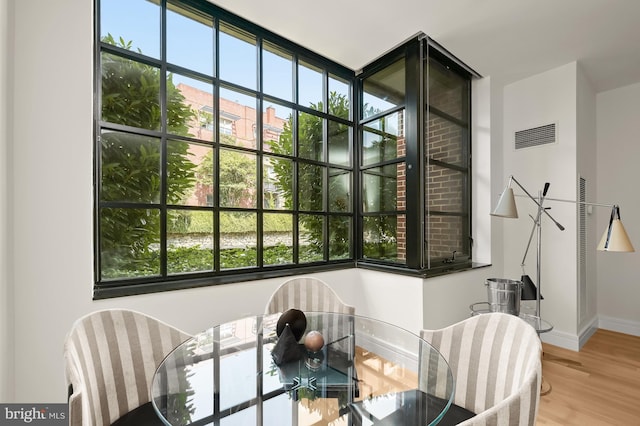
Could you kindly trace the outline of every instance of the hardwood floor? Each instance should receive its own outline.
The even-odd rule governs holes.
[[[640,337],[599,329],[584,346],[579,353],[543,343],[543,380],[552,387],[548,394],[541,396],[537,425],[640,425]]]

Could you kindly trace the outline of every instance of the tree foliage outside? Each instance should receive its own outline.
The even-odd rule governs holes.
[[[135,203],[135,206],[104,207],[100,209],[101,278],[106,279],[160,275],[160,211],[156,205],[162,202],[161,140],[150,136],[103,129],[101,133],[101,177],[100,202]],[[331,260],[350,257],[352,220],[349,216],[317,214],[327,212],[332,213],[349,213],[351,204],[349,193],[350,171],[299,161],[297,183],[299,210],[310,213],[299,215],[301,238],[299,262],[323,260],[326,219],[328,223]],[[162,129],[160,91],[162,74],[159,68],[103,51],[101,58],[102,74],[101,121],[148,130]],[[197,188],[205,188],[212,197],[216,187],[213,176],[213,150],[209,151],[196,165],[190,157],[189,143],[173,139],[166,142],[167,205],[181,205]],[[256,207],[256,185],[257,157],[232,148],[220,149],[218,197],[220,207]],[[166,79],[167,128],[169,133],[179,136],[189,136],[189,123],[197,117],[173,82],[173,77],[170,73]],[[189,247],[169,246],[167,252],[167,264],[171,273],[213,270],[213,250],[197,246]],[[301,113],[298,122],[299,158],[322,161],[324,139],[322,118],[308,113]],[[282,209],[293,210],[294,161],[272,157],[273,176],[262,178],[274,184],[277,192],[265,194],[270,208],[275,208],[275,197],[283,200]],[[173,208],[168,213],[167,233],[213,235],[212,215]],[[220,250],[220,263],[226,268],[253,266],[257,264],[256,246]],[[293,262],[292,247],[278,244],[263,249],[263,264],[269,265]],[[220,215],[220,229],[229,234],[256,233],[255,220],[229,219],[230,215]],[[264,214],[263,229],[267,232],[292,233],[291,214]],[[278,141],[270,141],[273,154],[290,155],[293,150],[293,120],[290,116]],[[349,140],[348,126],[329,119],[330,158],[333,145],[348,150]],[[335,116],[349,117],[348,97],[331,92],[328,111]],[[127,50],[132,49],[132,43],[107,35],[102,41]],[[221,144],[232,146],[237,143],[233,136],[221,135]],[[310,105],[314,109],[323,111],[322,103]],[[329,175],[328,188],[324,189],[325,173]],[[324,206],[326,189],[329,193],[328,206]]]
[[[234,150],[228,149],[220,149],[220,172],[219,181],[220,207],[246,207],[251,208],[256,207],[256,174],[257,168],[255,155]]]
[[[385,165],[387,166],[369,168],[362,174],[363,200],[363,207],[366,212],[374,213],[387,212],[397,210],[398,196],[398,169],[397,164]],[[398,260],[397,236],[399,223],[404,223],[395,215],[386,214],[378,216],[368,216],[363,218],[363,254],[365,258],[394,261]],[[375,127],[367,130],[371,135],[376,135],[369,145],[363,147],[363,158],[368,159],[373,163],[394,159],[398,157],[398,128],[400,121],[398,113],[392,113],[378,120]],[[375,108],[365,106],[366,116],[372,116],[383,112]]]
[[[324,167],[302,161],[298,161],[297,185],[299,210],[313,212],[349,212],[350,202],[343,197],[335,197],[330,194],[339,194],[343,192],[343,180],[329,178],[329,206],[324,207],[324,174],[328,170]],[[314,160],[321,160],[325,139],[323,133],[323,118],[312,114],[302,113],[298,120],[298,157]],[[307,259],[321,260],[325,242],[324,231],[325,216],[317,214],[303,214],[299,216],[301,236],[308,246],[305,250]],[[330,220],[330,258],[348,257],[350,252],[351,230],[350,221]],[[293,209],[294,192],[293,181],[293,163],[289,161],[278,161],[273,164],[276,185],[280,189],[285,201],[285,208]],[[293,118],[289,117],[278,140],[270,142],[273,153],[286,155],[293,152]],[[349,116],[349,99],[344,95],[331,92],[329,98],[329,109],[335,116]],[[336,144],[340,143],[340,138],[346,138],[341,142],[348,146],[348,135],[347,126],[334,121],[329,121],[329,136]],[[323,104],[321,102],[311,105],[312,109],[323,111]]]
[[[101,176],[100,201],[144,203],[159,203],[161,194],[161,147],[159,139],[147,136],[103,130],[101,137]],[[102,208],[100,212],[101,244],[101,273],[103,278],[117,278],[122,276],[160,274],[160,264],[158,248],[160,237],[160,214],[156,208],[118,208]],[[161,72],[158,68],[111,54],[102,53],[102,121],[157,131],[161,127],[160,90]],[[195,183],[195,166],[189,158],[188,143],[173,141],[167,145],[167,204],[177,204],[187,196]],[[167,106],[167,126],[172,134],[188,136],[188,121],[193,117],[193,113],[174,84],[171,73],[166,80]],[[103,40],[108,43],[129,50],[132,44],[108,35]]]

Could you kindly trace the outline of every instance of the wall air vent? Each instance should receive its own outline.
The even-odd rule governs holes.
[[[587,206],[584,204],[578,204],[578,265],[579,297],[578,316],[580,322],[586,319],[588,308],[588,303],[587,278],[586,280],[587,272]],[[586,189],[587,181],[581,176],[579,176],[579,201],[582,203],[586,202]]]
[[[556,123],[550,124],[515,132],[515,150],[554,143],[557,141],[556,135]]]

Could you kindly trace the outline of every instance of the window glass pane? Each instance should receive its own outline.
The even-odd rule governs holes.
[[[160,58],[160,8],[158,4],[147,0],[100,0],[101,40],[110,44],[118,46],[156,58]]]
[[[405,101],[405,61],[402,59],[387,67],[367,78],[363,82],[363,101],[362,118],[366,118],[383,112],[397,106],[403,105]]]
[[[219,35],[219,57],[220,79],[251,89],[256,89],[257,73],[257,55],[256,38],[254,35],[234,27],[225,23],[221,23]]]
[[[319,166],[304,163],[300,163],[298,173],[298,198],[299,210],[306,211],[323,211],[324,187],[324,168]]]
[[[319,107],[323,100],[323,77],[322,70],[301,60],[298,65],[298,103],[303,106],[310,107],[317,110],[323,110]]]
[[[363,212],[378,212],[393,211],[397,210],[398,193],[400,189],[404,189],[405,181],[404,175],[399,175],[399,168],[397,164],[392,164],[387,166],[370,169],[363,172],[362,192],[363,200]]]
[[[293,161],[274,157],[265,156],[263,162],[263,207],[266,209],[292,209],[293,173]]]
[[[131,277],[154,276],[160,274],[160,253],[159,249],[160,237],[160,212],[156,209],[102,208],[100,212],[100,250],[101,278],[105,280]]]
[[[214,141],[215,130],[213,90],[214,85],[177,74],[170,74],[167,83],[169,96],[168,103],[168,130],[173,133],[209,141]],[[171,93],[174,89],[178,93]]]
[[[330,74],[329,79],[329,114],[345,119],[349,119],[350,115],[350,109],[351,105],[350,98],[350,85],[345,81],[337,77]]]
[[[185,95],[181,89],[188,89],[184,86],[177,88],[173,80],[174,74],[168,74],[166,82],[167,98],[167,130],[171,133],[182,136],[196,137],[199,129],[197,126],[198,112],[190,102],[186,99]],[[200,93],[196,90],[192,89],[190,95],[195,96],[199,94],[203,97],[202,101],[206,101],[207,93]]]
[[[274,213],[264,213],[263,218],[263,265],[269,265],[288,264],[293,263],[293,216],[290,214]]]
[[[293,151],[291,130],[292,128],[292,110],[277,104],[270,104],[264,108],[263,115],[263,127],[262,134],[264,151],[286,155],[292,155]]]
[[[300,111],[298,121],[298,140],[299,150],[298,154],[300,157],[319,161],[323,161],[323,119],[317,116],[302,112]]]
[[[213,211],[197,211],[169,209],[167,213],[167,273],[172,274],[207,271],[212,271],[214,267],[213,252],[214,246],[213,241]]]
[[[467,156],[463,156],[465,146],[467,140],[466,133],[462,127],[452,122],[439,117],[433,113],[429,114],[428,131],[428,136],[425,140],[427,147],[426,151],[431,159],[464,167],[467,167]]]
[[[292,55],[278,48],[273,44],[265,42],[263,45],[262,67],[263,73],[263,93],[290,101],[294,98],[292,96],[293,90],[293,74]]]
[[[363,252],[364,258],[393,261],[399,263],[405,263],[404,259],[406,256],[405,249],[400,247],[400,242],[398,237],[403,235],[399,232],[404,229],[405,215],[395,216],[396,215],[385,216],[363,217]]]
[[[466,116],[468,109],[469,102],[468,95],[468,79],[464,78],[439,62],[430,57],[428,73],[425,77],[428,83],[429,105],[455,118],[466,121]]]
[[[175,204],[197,206],[213,206],[213,178],[214,174],[213,150],[211,146],[169,139],[167,147],[167,204]]]
[[[220,111],[219,115],[220,137],[220,143],[224,144],[241,146],[249,148],[256,148],[257,133],[256,124],[257,120],[256,105],[256,98],[239,92],[221,88],[220,91]]]
[[[257,259],[256,252],[257,240],[256,236],[257,228],[257,217],[255,213],[243,212],[223,212],[220,212],[220,267],[223,269],[228,269],[248,267],[253,267],[257,266]]]
[[[235,150],[225,149],[220,149],[220,156],[219,186],[220,196],[220,206],[225,207],[256,208],[256,193],[257,185],[256,176],[257,165],[256,155]]]
[[[350,217],[338,216],[329,216],[329,256],[330,260],[342,259],[346,259],[350,257],[351,240],[352,230],[352,220]]]
[[[391,114],[369,123],[363,127],[363,165],[373,164],[394,159],[405,154],[405,145],[403,135],[403,118],[404,114],[402,112]]]
[[[101,201],[115,201],[145,203],[158,203],[160,199],[160,140],[156,138],[113,131],[103,130],[101,134],[101,180],[100,197]]]
[[[434,214],[430,214],[428,221],[428,233],[425,237],[425,241],[427,241],[428,253],[432,260],[435,258],[447,258],[451,259],[453,256],[453,251],[456,251],[455,258],[462,258],[465,253],[465,245],[464,241],[467,237],[463,235],[466,228],[463,222],[464,218],[457,216],[445,216]]]
[[[427,184],[425,188],[429,210],[441,212],[459,213],[464,211],[464,203],[465,195],[464,191],[466,174],[460,171],[434,165],[429,165],[427,171]]]
[[[340,169],[329,169],[329,212],[347,212],[351,211],[351,173],[352,172]]]
[[[333,164],[343,165],[347,166],[351,164],[351,159],[350,126],[330,120],[328,122],[328,134],[329,162]]]
[[[167,62],[212,76],[214,60],[213,53],[213,39],[214,35],[212,18],[201,15],[169,4],[170,8],[167,12]]]
[[[102,93],[101,120],[146,129],[156,130],[160,129],[160,69],[107,53],[102,53],[101,57],[102,75],[102,82],[101,87]]]
[[[323,249],[324,245],[324,217],[319,215],[315,215],[299,214],[299,262],[304,263],[320,261],[324,259]]]

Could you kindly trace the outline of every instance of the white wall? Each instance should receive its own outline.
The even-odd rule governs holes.
[[[8,182],[10,163],[8,159],[11,134],[9,125],[10,79],[9,57],[11,49],[11,21],[10,17],[11,9],[9,0],[0,0],[0,342],[4,342],[0,346],[0,402],[13,399],[13,349],[13,298],[11,280],[9,256],[10,232],[8,225],[8,207],[10,203],[9,186]]]
[[[601,93],[597,94],[597,170],[598,174],[597,197],[604,202],[617,203],[621,208],[621,218],[636,250],[634,253],[618,253],[598,252],[597,257],[598,296],[597,301],[600,327],[619,331],[640,336],[640,281],[638,277],[638,265],[640,260],[640,197],[638,192],[640,148],[639,126],[640,118],[640,83]],[[608,222],[610,212],[603,209],[598,209],[599,230],[601,233]]]
[[[501,148],[493,148],[492,143],[496,143],[501,139],[493,133],[493,129],[498,129],[502,126],[492,124],[493,113],[492,108],[492,100],[501,100],[502,96],[491,96],[495,86],[489,76],[481,79],[473,79],[472,84],[472,130],[471,134],[472,146],[472,204],[471,209],[473,213],[472,221],[473,257],[474,262],[489,264],[492,260],[492,232],[490,212],[492,202],[491,191],[493,165],[497,163],[491,159],[494,153],[501,153]]]
[[[491,231],[491,237],[490,256],[492,267],[492,274],[486,278],[497,277],[505,277],[504,266],[504,221],[493,218],[490,214],[494,207],[504,187],[507,174],[503,168],[504,144],[503,122],[504,118],[504,82],[498,80],[492,76],[491,81],[490,110],[490,118],[491,126],[490,137],[491,137],[489,149],[491,153],[489,161],[490,176],[489,179],[490,191],[489,204],[486,209],[486,217],[489,221],[489,227]],[[475,301],[488,301],[486,296]],[[474,158],[478,155],[474,152]],[[485,163],[488,160],[483,159]]]
[[[599,201],[596,193],[597,181],[596,158],[597,154],[596,145],[596,95],[588,79],[583,72],[582,68],[578,65],[577,73],[577,174],[586,180],[586,201],[593,202]],[[599,240],[598,229],[596,225],[596,209],[587,207],[586,224],[585,273],[584,279],[586,284],[586,290],[582,291],[581,281],[582,277],[578,268],[578,277],[577,308],[578,332],[580,336],[590,336],[592,330],[597,324],[597,280],[596,247]],[[579,200],[579,194],[576,193],[574,199]]]
[[[470,305],[477,302],[488,301],[485,284],[486,279],[496,275],[495,268],[486,267],[447,276],[430,278],[424,281],[423,299],[424,313],[424,329],[439,329],[460,321],[470,316]]]
[[[504,131],[503,164],[505,175],[513,175],[533,196],[537,196],[547,181],[551,184],[547,197],[575,200],[576,192],[576,87],[577,64],[575,62],[508,85],[504,89]],[[550,213],[567,229],[560,231],[547,218],[543,221],[541,269],[542,276],[540,286],[543,298],[541,311],[542,317],[554,325],[553,333],[541,336],[548,341],[552,336],[577,340],[576,271],[576,205],[548,202],[546,206],[552,206]],[[537,207],[530,199],[516,198],[520,219],[493,219],[504,221],[504,263],[505,278],[519,279],[522,274],[521,263],[533,223],[528,215],[536,215]],[[558,130],[557,143],[518,150],[514,149],[514,132],[523,130],[555,122]],[[536,283],[536,245],[535,237],[526,262],[526,272]],[[515,185],[514,192],[523,193]]]
[[[93,263],[92,219],[93,212],[92,57],[92,2],[84,0],[59,0],[55,2],[20,0],[14,2],[15,50],[9,62],[13,68],[0,67],[0,77],[14,73],[15,98],[9,108],[0,104],[0,117],[9,117],[15,133],[6,150],[11,167],[8,183],[13,199],[10,205],[6,204],[4,193],[0,191],[0,217],[8,217],[16,239],[7,241],[6,255],[1,257],[15,273],[10,284],[1,275],[0,296],[13,292],[14,313],[3,309],[1,336],[15,334],[14,344],[2,345],[0,373],[3,379],[15,371],[15,387],[0,395],[2,402],[62,402],[66,400],[62,351],[63,341],[74,320],[94,310],[112,307],[130,308],[148,313],[191,333],[239,316],[262,312],[267,299],[284,278],[96,301],[92,301]],[[317,274],[333,286],[345,302],[355,305],[357,312],[391,322],[415,332],[425,325],[442,326],[468,316],[467,306],[482,297],[484,279],[492,272],[487,268],[432,280],[424,280],[362,270],[345,270]],[[485,206],[489,203],[479,195],[474,205]],[[477,168],[488,175],[490,163]],[[14,328],[5,324],[5,317],[15,322]],[[0,50],[0,57],[7,59],[6,50]],[[0,17],[8,10],[3,2]],[[485,253],[490,249],[485,241]]]

